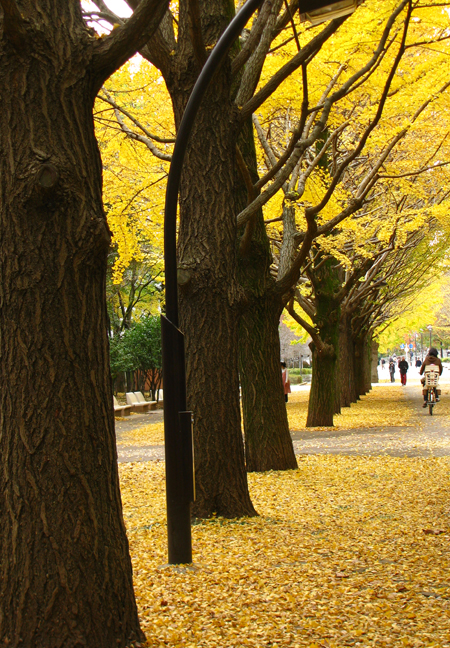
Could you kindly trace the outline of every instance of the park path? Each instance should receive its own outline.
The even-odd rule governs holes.
[[[441,402],[435,406],[433,417],[429,415],[428,410],[422,408],[422,394],[417,372],[411,370],[409,384],[402,389],[412,416],[405,427],[393,427],[365,428],[346,430],[304,430],[291,432],[296,455],[314,455],[335,454],[359,456],[430,457],[450,456],[450,419],[448,415],[450,411],[450,378],[445,373],[441,380],[442,392]],[[135,446],[119,444],[118,449],[118,459],[120,463],[164,460],[164,445]],[[118,442],[125,433],[150,423],[156,423],[162,421],[162,410],[145,415],[133,416],[132,420],[116,421],[116,435]],[[391,389],[400,389],[398,382]],[[377,389],[378,385],[374,385],[372,389]]]
[[[450,400],[449,383],[442,385],[443,397],[440,403],[435,406],[433,416],[429,415],[428,410],[422,408],[423,399],[419,382],[415,380],[412,384],[402,388],[412,415],[409,425],[404,427],[393,427],[385,426],[377,428],[364,428],[348,430],[324,431],[299,431],[292,434],[296,454],[318,455],[327,454],[338,454],[360,456],[366,455],[370,456],[419,457],[450,456],[450,429],[448,417],[446,414],[446,401]],[[373,389],[377,388],[376,384]]]

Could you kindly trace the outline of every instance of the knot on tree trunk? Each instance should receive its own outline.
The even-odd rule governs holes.
[[[57,168],[53,164],[49,163],[45,163],[40,166],[37,172],[36,177],[36,182],[40,190],[48,192],[54,189],[57,183],[59,178],[59,174]]]
[[[317,353],[320,358],[328,358],[332,359],[335,358],[336,354],[335,350],[334,345],[325,342],[320,348],[316,346]]]

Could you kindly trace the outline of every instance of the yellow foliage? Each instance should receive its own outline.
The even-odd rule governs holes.
[[[361,257],[368,258],[374,254],[373,239],[386,244],[396,231],[396,247],[401,247],[411,232],[420,230],[426,222],[436,218],[448,230],[448,201],[437,204],[443,197],[443,189],[450,183],[450,150],[446,116],[449,106],[449,91],[441,92],[441,88],[449,79],[450,43],[446,36],[450,23],[449,14],[440,4],[431,2],[425,7],[415,7],[407,38],[407,48],[393,81],[380,122],[370,136],[364,150],[366,167],[357,166],[344,180],[317,219],[319,225],[337,215],[348,202],[352,182],[355,187],[391,140],[406,129],[406,133],[384,162],[379,183],[384,187],[377,202],[371,203],[368,216],[361,210],[343,222],[332,236],[321,237],[316,243],[326,252],[330,253],[348,269],[352,266],[352,258],[344,251],[350,241]],[[308,65],[308,97],[310,107],[320,103],[325,87],[339,73],[333,92],[371,58],[390,14],[398,3],[392,1],[367,0],[323,46],[318,54]],[[363,84],[333,106],[328,122],[329,132],[349,121],[340,137],[339,148],[351,151],[363,131],[378,109],[378,103],[391,66],[397,53],[402,31],[403,12],[398,18],[393,37],[381,62]],[[298,70],[287,78],[258,111],[259,120],[267,129],[270,142],[278,150],[285,146],[299,117],[303,98],[302,70]],[[295,205],[299,230],[305,230],[304,208],[319,203],[329,183],[323,170],[316,168],[308,179],[304,191]],[[296,46],[293,40],[282,46],[287,37],[284,31],[276,42],[272,53],[267,56],[260,83],[262,87],[274,73],[296,53]],[[303,46],[323,27],[310,28],[308,24],[297,24],[300,41]],[[280,198],[265,211],[266,219],[277,218],[281,213]],[[264,167],[264,154],[258,150],[258,161]],[[275,228],[280,239],[283,227],[277,224]]]
[[[414,343],[416,338],[420,341],[422,332],[422,337],[425,347],[429,346],[427,326],[435,324],[437,314],[444,302],[445,289],[450,281],[447,276],[441,276],[418,294],[413,302],[399,302],[398,310],[401,314],[380,333],[377,337],[380,352],[385,353],[397,348],[401,343],[410,342]]]
[[[155,157],[146,146],[125,136],[115,118],[113,108],[99,97],[95,107],[96,130],[103,162],[104,176],[103,197],[109,225],[113,233],[113,242],[117,247],[118,257],[113,270],[114,283],[120,283],[123,272],[133,259],[142,261],[142,247],[150,246],[156,254],[161,254],[163,243],[163,224],[165,187],[169,163]],[[115,100],[126,109],[150,132],[160,138],[166,139],[175,136],[171,103],[163,81],[158,71],[146,61],[138,57],[123,66],[107,83],[106,89]],[[164,153],[171,154],[171,144],[153,142]],[[121,115],[127,127],[142,134],[127,117]]]

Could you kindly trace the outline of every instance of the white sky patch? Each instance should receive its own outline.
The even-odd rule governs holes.
[[[129,7],[124,0],[105,0],[105,2],[110,9],[116,14],[120,17],[129,17],[132,13],[132,11]]]
[[[125,18],[131,16],[132,11],[124,0],[105,0],[105,3],[113,13],[120,17]],[[99,20],[88,24],[90,24],[99,34],[105,34],[110,32],[110,26],[107,21]],[[81,0],[82,9],[87,12],[92,12],[99,11],[99,6],[98,8],[92,0]]]
[[[125,18],[131,16],[133,12],[124,0],[105,0],[105,3],[113,13],[122,18]],[[100,34],[107,34],[111,31],[111,27],[109,23],[105,21],[100,20],[88,23]],[[84,11],[89,12],[99,11],[99,9],[92,0],[81,0],[81,4]],[[137,54],[130,59],[131,65],[130,71],[132,73],[140,68],[141,63],[143,59],[139,54]]]

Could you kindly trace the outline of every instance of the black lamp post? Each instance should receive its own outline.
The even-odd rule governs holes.
[[[192,430],[192,412],[186,410],[186,389],[184,335],[179,329],[177,277],[176,226],[177,202],[183,162],[193,124],[201,101],[216,70],[254,12],[262,5],[264,0],[248,0],[226,29],[212,51],[199,76],[187,104],[176,139],[167,183],[165,207],[164,238],[166,316],[161,316],[164,389],[164,412],[168,546],[168,560],[169,564],[192,563],[191,532],[190,520],[191,504],[195,497]],[[302,12],[313,12],[318,25],[318,10],[324,9],[324,20],[348,14],[359,4],[356,0],[347,0],[331,3],[321,0],[306,0],[300,2]],[[345,10],[337,13],[330,8],[342,9],[345,4]]]
[[[179,330],[178,305],[176,242],[176,219],[178,196],[183,162],[193,124],[201,101],[215,71],[255,10],[262,4],[264,0],[248,0],[226,29],[211,53],[195,85],[185,110],[176,139],[166,190],[164,234],[166,317],[161,315],[164,388],[164,417],[165,439],[167,517],[168,537],[168,560],[169,564],[192,563],[191,532],[190,519],[192,502],[195,496],[193,463],[192,412],[186,411],[186,389],[184,343],[184,334]]]

